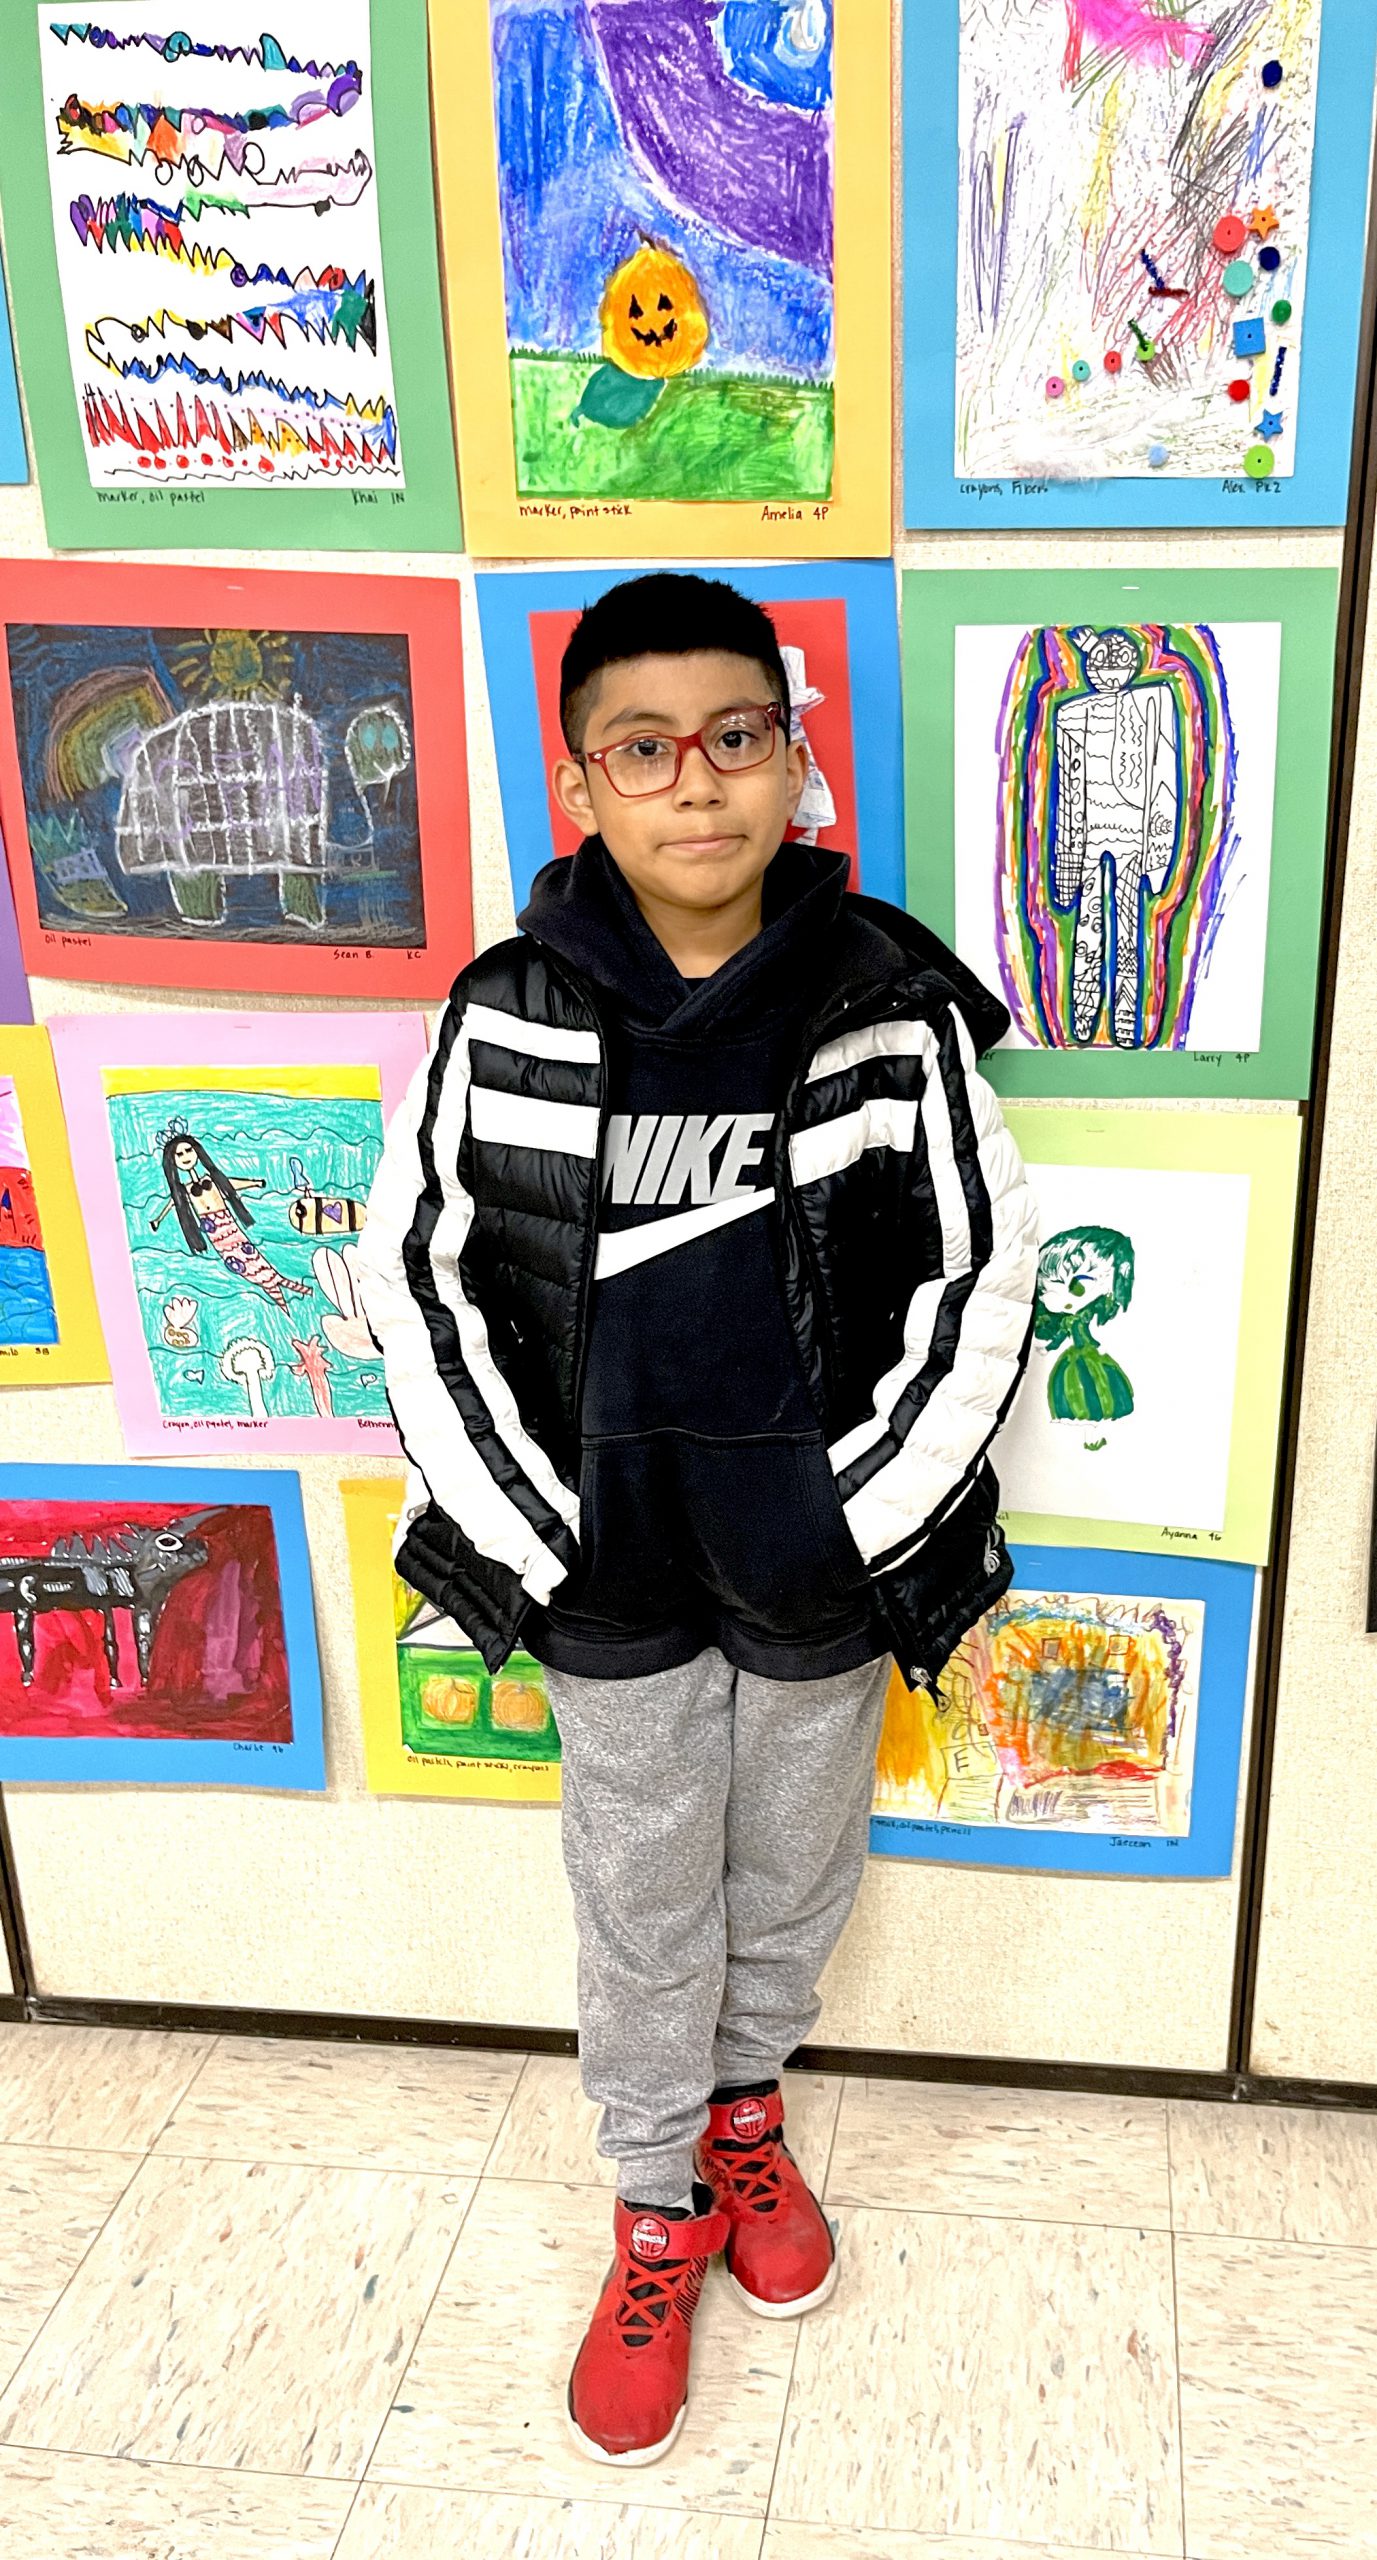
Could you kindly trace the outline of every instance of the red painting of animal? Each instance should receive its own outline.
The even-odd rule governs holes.
[[[288,1743],[292,1727],[279,1568],[271,1511],[261,1505],[230,1503],[196,1511],[168,1502],[0,1501],[0,1732],[7,1736],[147,1737]]]

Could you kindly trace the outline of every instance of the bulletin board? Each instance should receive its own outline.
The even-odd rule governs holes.
[[[554,1806],[378,1794],[368,1780],[343,1480],[391,1481],[396,1461],[316,1449],[282,1461],[301,1479],[323,1691],[324,1790],[6,1783],[4,1800],[35,1992],[46,2000],[200,2003],[217,2010],[570,2030],[576,2021],[575,1946]],[[1225,1871],[1171,1880],[882,1857],[870,1860],[854,1917],[825,1977],[817,2041],[845,2049],[1142,2069],[1222,2071],[1229,2061],[1247,1790],[1240,1790]],[[453,494],[442,488],[419,530],[350,504],[345,531],[344,491],[292,496],[289,531],[259,491],[243,491],[243,516],[186,509],[173,535],[132,530],[132,509],[100,507],[44,523],[37,487],[0,488],[0,554],[40,558],[58,530],[140,572],[142,551],[176,540],[189,570],[223,572],[227,556],[276,575],[304,539],[322,567],[346,543],[365,577],[405,571],[456,580],[462,601],[476,939],[482,949],[509,931],[523,853],[499,761],[504,702],[495,700],[473,558],[461,554]],[[1180,525],[1178,515],[999,512],[973,500],[969,515],[933,501],[925,464],[951,444],[947,392],[929,417],[910,351],[906,430],[914,531],[893,542],[900,570],[1006,574],[1064,569],[1061,523],[1080,524],[1076,560],[1092,575],[1133,577],[1144,551],[1137,524]],[[1303,512],[1250,486],[1224,522],[1203,511],[1171,540],[1169,565],[1332,580],[1340,564],[1339,511]],[[4,1416],[14,1462],[120,1465],[126,1457],[112,1390],[97,1383],[9,1393]],[[656,564],[668,545],[653,510],[624,534],[565,525],[548,545],[501,493],[485,553],[534,576],[591,553],[591,576]],[[925,235],[909,251],[912,322],[940,335],[944,299],[932,279],[948,249],[931,218],[935,187],[924,118],[937,111],[943,69],[928,10],[910,10],[925,44],[932,99],[915,95],[908,164]],[[75,982],[32,968],[32,1001],[40,1021],[89,1012],[235,1008],[243,991]],[[42,313],[5,205],[26,395],[42,439],[71,390],[23,358]],[[703,524],[699,556],[762,573],[801,548],[788,533]],[[865,540],[838,524],[826,547],[851,559],[888,544],[888,492],[879,460],[864,491]],[[1338,244],[1308,288],[1307,400],[1326,398],[1316,353],[1329,271],[1346,250]],[[1342,96],[1337,148],[1316,158],[1316,206],[1330,184],[1361,197],[1357,141],[1344,162]],[[335,994],[253,991],[255,1007],[300,1017]],[[1305,1894],[1320,1856],[1312,1834],[1277,1893]],[[1355,247],[1335,291],[1338,345],[1355,299]],[[961,1948],[960,1959],[914,1968],[914,1946]],[[1254,1723],[1249,1699],[1237,1739],[1245,1773]],[[485,499],[481,478],[467,528],[478,549]],[[893,266],[873,260],[887,315]],[[442,146],[441,188],[464,169]],[[1182,1107],[1179,1095],[1150,1105],[1155,1121]],[[233,1449],[216,1462],[227,1475],[247,1461]],[[411,1007],[429,1028],[435,1006],[416,996]]]

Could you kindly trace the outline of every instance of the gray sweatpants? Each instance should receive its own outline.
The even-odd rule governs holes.
[[[863,1872],[877,1748],[891,1663],[888,1656],[841,1677],[787,1683],[736,1670],[713,1648],[677,1670],[640,1678],[590,1679],[549,1670],[547,1680],[563,1750],[563,1847],[578,1927],[581,2072],[585,2094],[603,2104],[598,2150],[619,2162],[618,2190],[625,2201],[665,2206],[687,2193],[712,2087],[773,2077],[819,2016],[816,1981],[850,1913]]]

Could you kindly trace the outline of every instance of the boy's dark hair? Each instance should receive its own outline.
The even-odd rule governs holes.
[[[561,669],[560,718],[566,743],[574,754],[582,748],[595,682],[605,667],[648,654],[680,655],[718,650],[751,659],[761,666],[778,701],[789,710],[789,683],[770,613],[728,583],[688,573],[656,572],[618,583],[583,611],[564,653]]]

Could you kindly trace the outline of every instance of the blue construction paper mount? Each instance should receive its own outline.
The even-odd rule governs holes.
[[[148,1461],[122,1466],[0,1466],[0,1501],[170,1502],[189,1510],[240,1506],[261,1506],[273,1515],[294,1739],[286,1744],[147,1737],[0,1737],[0,1781],[101,1784],[115,1782],[323,1792],[325,1785],[322,1696],[309,1556],[299,1477],[292,1471],[170,1468]],[[8,1619],[0,1619],[0,1642],[15,1640]]]
[[[30,475],[22,419],[12,335],[3,275],[0,270],[0,485],[26,484]]]
[[[914,529],[1137,528],[1339,526],[1347,517],[1360,307],[1363,289],[1377,14],[1370,6],[1328,7],[1322,16],[1295,474],[1289,478],[1245,476],[1241,438],[1238,473],[1226,481],[1147,477],[1052,484],[958,477],[954,464],[960,8],[906,10],[904,71],[905,411],[905,526]]]
[[[864,892],[903,907],[905,900],[902,771],[902,732],[896,582],[892,561],[824,562],[803,569],[688,563],[697,575],[723,577],[762,604],[839,598],[845,603],[849,647],[860,880]],[[554,857],[529,622],[532,613],[578,610],[638,571],[624,569],[482,572],[476,579],[484,656],[494,725],[500,786],[515,906],[521,912],[538,869]]]
[[[1227,1877],[1231,1867],[1258,1572],[1249,1565],[1083,1548],[1013,1545],[1016,1590],[1100,1593],[1201,1601],[1205,1608],[1189,1832],[1178,1838],[982,1827],[885,1814],[872,1816],[869,1848],[874,1855],[967,1865],[1157,1879]]]

